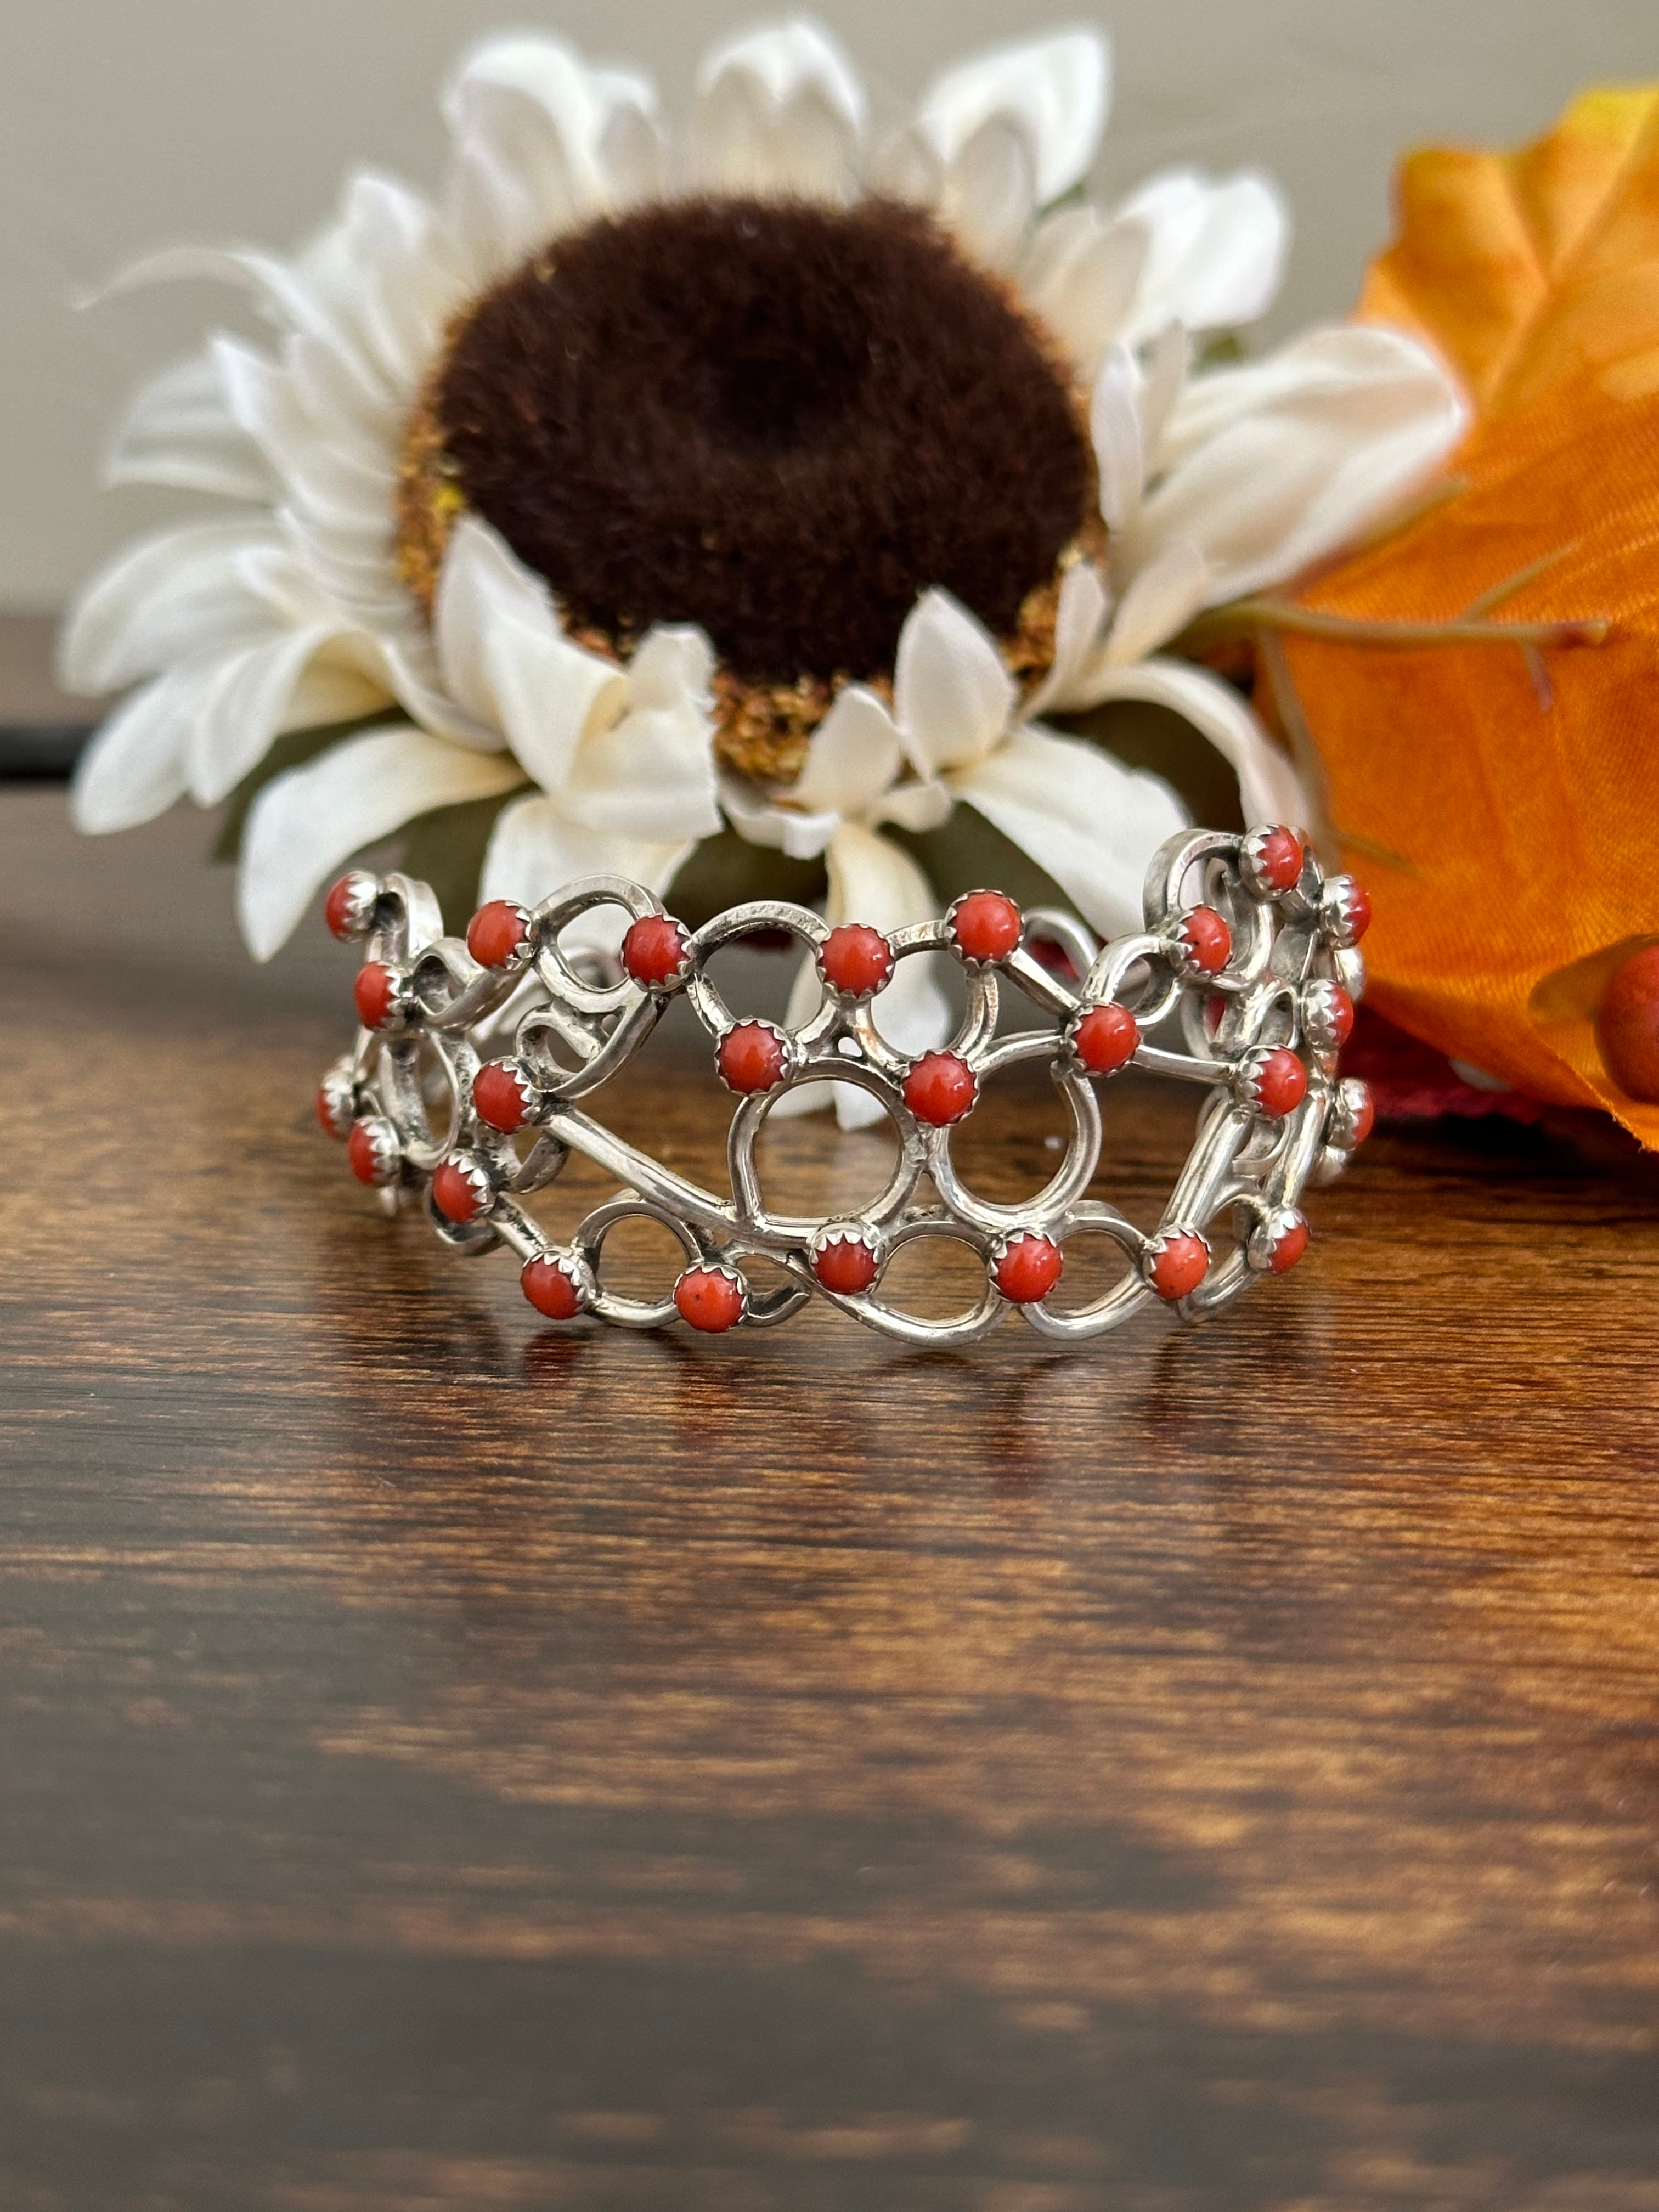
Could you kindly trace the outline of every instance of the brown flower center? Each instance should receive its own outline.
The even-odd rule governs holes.
[[[410,429],[400,524],[404,574],[428,602],[449,525],[462,505],[483,516],[550,586],[574,635],[621,657],[655,623],[699,623],[717,649],[721,750],[752,774],[791,775],[835,692],[849,679],[890,682],[900,632],[921,592],[943,586],[1007,642],[1011,665],[1027,675],[1045,664],[1057,573],[1086,529],[1094,495],[1092,459],[1076,394],[1036,331],[994,279],[969,264],[927,216],[878,201],[845,210],[804,203],[722,199],[677,202],[592,223],[498,285],[459,324]]]

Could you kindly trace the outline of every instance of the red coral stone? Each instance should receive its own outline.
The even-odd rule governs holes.
[[[1636,1099],[1659,1103],[1659,945],[1636,952],[1616,969],[1605,989],[1596,1017],[1595,1033],[1608,1072],[1625,1093]]]
[[[1291,1271],[1304,1255],[1310,1242],[1310,1229],[1305,1220],[1297,1220],[1282,1233],[1273,1246],[1269,1264],[1271,1272],[1282,1275]]]
[[[1208,1273],[1211,1254],[1204,1239],[1194,1233],[1176,1231],[1164,1236],[1154,1249],[1150,1268],[1151,1284],[1159,1297],[1170,1301],[1178,1300],[1197,1288]]]
[[[360,969],[354,984],[354,997],[359,1016],[365,1027],[376,1030],[386,1024],[396,1005],[396,983],[392,973],[384,964],[370,961]]]
[[[903,1081],[903,1096],[908,1107],[919,1121],[935,1127],[949,1126],[963,1119],[972,1109],[977,1098],[978,1082],[971,1068],[958,1055],[946,1051],[927,1054],[915,1064]]]
[[[744,1317],[744,1295],[742,1284],[725,1270],[715,1267],[692,1269],[682,1275],[675,1287],[674,1301],[680,1316],[691,1328],[703,1333],[718,1334],[732,1328]]]
[[[1351,1094],[1353,1101],[1351,1109],[1351,1147],[1356,1150],[1368,1139],[1373,1131],[1376,1115],[1374,1099],[1368,1085],[1355,1081]]]
[[[1273,892],[1282,894],[1293,890],[1300,880],[1305,860],[1305,849],[1301,839],[1291,829],[1280,825],[1258,831],[1249,845],[1255,873],[1263,886]]]
[[[349,1091],[334,1090],[325,1082],[316,1093],[316,1118],[324,1133],[337,1140],[348,1138],[353,1109],[352,1101]]]
[[[371,880],[353,871],[337,880],[327,894],[324,910],[326,925],[337,939],[346,942],[362,933],[359,923],[364,891]]]
[[[769,1024],[749,1021],[733,1027],[720,1039],[716,1054],[718,1071],[727,1087],[743,1096],[769,1091],[782,1081],[789,1068],[788,1051],[783,1037]]]
[[[1180,942],[1184,945],[1194,966],[1205,975],[1216,975],[1225,968],[1232,951],[1232,933],[1224,918],[1213,908],[1201,904],[1191,909],[1182,921],[1178,934]]]
[[[1030,1231],[1014,1237],[994,1263],[993,1277],[999,1292],[1012,1303],[1022,1305],[1042,1300],[1056,1285],[1063,1272],[1063,1255],[1059,1246],[1046,1236]]]
[[[441,1162],[434,1174],[432,1183],[433,1200],[439,1211],[452,1223],[462,1226],[474,1220],[483,1209],[484,1200],[471,1175],[453,1158]]]
[[[352,1173],[360,1182],[372,1187],[380,1182],[383,1175],[382,1155],[373,1129],[366,1122],[359,1121],[354,1125],[348,1140],[348,1162]]]
[[[956,902],[949,914],[948,927],[958,950],[969,959],[989,963],[1005,959],[1019,945],[1024,923],[1019,907],[1002,893],[987,890],[972,892]]]
[[[494,1061],[481,1066],[472,1082],[472,1105],[480,1120],[500,1133],[511,1134],[526,1125],[532,1102],[522,1072],[514,1061]]]
[[[879,991],[890,980],[896,963],[888,939],[872,927],[860,924],[846,924],[832,929],[819,951],[819,969],[831,988],[849,997],[865,998]]]
[[[647,916],[634,922],[625,934],[622,945],[622,958],[626,971],[635,982],[647,988],[663,988],[679,980],[690,963],[685,929],[670,916]]]
[[[549,1319],[562,1322],[574,1319],[582,1311],[583,1301],[579,1286],[567,1270],[548,1257],[532,1258],[521,1272],[520,1283],[524,1296],[535,1310]]]
[[[1282,1048],[1267,1051],[1254,1064],[1251,1087],[1261,1112],[1271,1118],[1280,1119],[1295,1110],[1306,1097],[1308,1086],[1307,1070],[1296,1053]]]
[[[1327,981],[1315,985],[1308,1000],[1308,1024],[1313,1042],[1322,1048],[1340,1050],[1349,1042],[1355,1024],[1356,1010],[1352,996],[1340,985]]]
[[[506,967],[527,943],[530,933],[527,915],[517,904],[502,899],[489,902],[474,915],[466,931],[466,945],[473,958],[483,967],[497,970]]]
[[[1127,1008],[1112,1000],[1091,1007],[1077,1019],[1071,1031],[1072,1044],[1079,1061],[1091,1074],[1103,1075],[1116,1072],[1131,1060],[1142,1041],[1138,1020]]]
[[[1332,877],[1326,885],[1325,905],[1328,933],[1336,943],[1346,945],[1355,945],[1365,935],[1373,916],[1370,898],[1358,880],[1347,874]]]
[[[878,1276],[879,1263],[876,1252],[861,1240],[850,1237],[836,1237],[825,1242],[814,1252],[811,1264],[818,1281],[829,1291],[842,1296],[856,1296],[868,1290]]]

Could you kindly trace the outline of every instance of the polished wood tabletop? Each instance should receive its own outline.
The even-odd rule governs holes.
[[[9,1147],[0,1202],[0,2207],[16,2212],[1647,2212],[1659,2191],[1659,1198],[1528,1133],[1486,1127],[1384,1136],[1311,1208],[1316,1240],[1303,1267],[1204,1329],[1152,1312],[1088,1349],[1056,1351],[1016,1322],[968,1356],[907,1353],[817,1308],[786,1328],[720,1340],[547,1330],[522,1302],[510,1262],[449,1256],[417,1220],[383,1221],[312,1118],[315,1078],[348,1038],[351,955],[316,929],[265,970],[241,954],[200,816],[93,846],[70,835],[58,787],[0,787],[0,1097]],[[666,1029],[616,1115],[688,1173],[717,1174],[722,1120],[705,1056]],[[1191,1098],[1122,1086],[1113,1103],[1111,1194],[1146,1220],[1191,1133]],[[1045,1178],[1054,1098],[1014,1080],[988,1096],[964,1165],[995,1196]],[[768,1139],[775,1189],[843,1206],[879,1179],[883,1140],[808,1121]],[[647,1241],[626,1264],[661,1281],[667,1261]]]

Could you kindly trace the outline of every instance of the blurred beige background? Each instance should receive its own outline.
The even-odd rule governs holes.
[[[51,609],[92,560],[162,508],[161,495],[100,494],[95,483],[100,447],[123,398],[147,371],[179,354],[209,323],[235,320],[235,303],[221,292],[185,285],[77,312],[73,302],[143,246],[195,238],[290,244],[323,216],[347,167],[365,161],[430,186],[441,163],[435,87],[459,46],[505,25],[556,27],[599,57],[644,63],[674,108],[704,44],[758,11],[720,0],[9,0],[0,76],[0,610]],[[1387,233],[1389,170],[1399,147],[1429,138],[1505,143],[1538,131],[1581,82],[1659,76],[1659,8],[1655,0],[1123,0],[1096,13],[1115,38],[1118,88],[1099,178],[1114,190],[1170,161],[1269,167],[1291,193],[1299,228],[1279,327],[1343,309],[1365,256]],[[1087,12],[1042,0],[829,0],[815,12],[843,38],[881,109],[893,112],[946,56]]]

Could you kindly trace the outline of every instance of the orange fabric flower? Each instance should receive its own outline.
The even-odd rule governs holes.
[[[1371,269],[1360,313],[1412,328],[1437,345],[1466,378],[1480,412],[1441,497],[1401,530],[1304,586],[1299,608],[1360,622],[1499,624],[1607,626],[1603,642],[1440,643],[1413,648],[1287,632],[1284,661],[1325,778],[1334,830],[1375,897],[1376,924],[1369,941],[1378,1007],[1418,1036],[1549,1103],[1607,1108],[1648,1146],[1659,1149],[1659,1107],[1626,1096],[1603,1064],[1593,1019],[1609,975],[1629,954],[1659,938],[1659,88],[1583,94],[1546,139],[1510,155],[1432,149],[1408,157],[1399,177],[1400,237]]]

